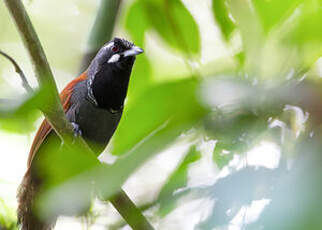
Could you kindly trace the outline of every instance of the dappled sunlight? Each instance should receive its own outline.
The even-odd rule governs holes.
[[[209,215],[213,206],[214,201],[207,199],[197,199],[193,201],[186,201],[183,199],[179,204],[180,206],[167,217],[163,219],[157,229],[167,229],[171,230],[180,229],[191,230],[196,229],[197,225]]]
[[[280,149],[275,143],[262,141],[259,145],[247,152],[245,158],[246,164],[247,166],[251,166],[260,167],[260,166],[268,168],[273,169],[278,167],[281,154]]]
[[[264,208],[270,203],[270,200],[266,199],[261,199],[263,200],[256,200],[251,203],[250,206],[243,206],[239,211],[233,218],[229,224],[228,229],[229,230],[242,230],[244,227],[246,225],[256,221],[259,217]],[[226,214],[229,215],[229,213]]]

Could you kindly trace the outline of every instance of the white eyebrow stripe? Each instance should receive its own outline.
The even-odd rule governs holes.
[[[118,54],[114,54],[108,61],[108,63],[114,63],[118,61],[119,61],[119,60],[121,56]]]
[[[114,42],[111,42],[104,47],[106,49],[107,49],[113,46],[114,44]]]

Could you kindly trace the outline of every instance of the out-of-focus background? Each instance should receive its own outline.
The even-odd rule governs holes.
[[[118,129],[106,151],[99,157],[103,161],[114,163],[121,157],[137,154],[124,170],[114,172],[115,177],[125,179],[124,189],[157,229],[227,229],[231,230],[254,229],[321,229],[322,153],[321,137],[322,111],[322,0],[313,0],[123,0],[117,10],[115,24],[106,23],[106,30],[113,29],[113,36],[124,37],[145,49],[145,53],[137,58],[132,75],[124,114]],[[89,35],[98,32],[92,29],[99,10],[104,6],[104,1],[82,0],[25,0],[24,4],[41,41],[60,90],[72,79],[79,74],[83,57],[97,44]],[[41,114],[28,103],[28,97],[12,65],[1,56],[0,63],[0,229],[15,229],[16,190],[26,169],[27,155],[37,128],[42,120]],[[95,200],[87,217],[60,217],[55,229],[130,229],[110,204]],[[31,85],[37,89],[37,83],[29,58],[7,9],[1,0],[0,5],[0,49],[13,57],[24,71]],[[103,15],[112,13],[107,10]]]

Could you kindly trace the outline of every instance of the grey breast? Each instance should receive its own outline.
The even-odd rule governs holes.
[[[118,113],[112,113],[106,110],[100,108],[93,104],[88,98],[86,80],[75,84],[73,92],[71,99],[71,107],[67,113],[67,117],[69,121],[77,123],[80,127],[83,137],[94,151],[99,152],[98,154],[105,148],[116,129],[119,122],[121,118],[122,112]]]

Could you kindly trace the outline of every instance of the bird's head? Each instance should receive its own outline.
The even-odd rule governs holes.
[[[103,108],[114,109],[120,107],[123,103],[125,97],[132,68],[136,55],[143,53],[143,49],[136,46],[132,43],[124,39],[115,38],[104,45],[99,51],[91,63],[88,69],[88,82],[87,82],[90,99]]]
[[[119,38],[115,38],[104,45],[99,51],[96,56],[93,60],[89,68],[90,73],[97,72],[105,68],[122,71],[123,70],[131,69],[134,63],[136,55],[143,53],[143,49],[136,46],[132,43],[124,39]]]

